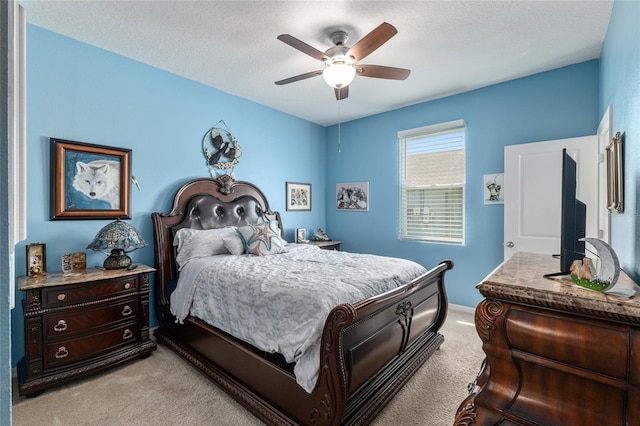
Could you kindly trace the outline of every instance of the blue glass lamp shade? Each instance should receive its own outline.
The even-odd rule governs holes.
[[[103,265],[105,269],[119,269],[128,268],[132,263],[130,257],[125,253],[147,246],[147,244],[137,230],[128,224],[118,219],[103,227],[96,235],[92,242],[86,248],[104,252],[111,249],[110,255],[105,260]]]

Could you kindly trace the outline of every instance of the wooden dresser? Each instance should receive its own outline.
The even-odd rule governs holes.
[[[486,360],[469,396],[459,407],[454,425],[574,425],[587,426],[640,425],[640,295],[628,298],[595,292],[574,285],[568,277],[549,280],[541,275],[559,270],[559,261],[548,255],[517,253],[492,273],[476,287],[485,298],[478,306],[475,315],[476,329],[483,343]],[[633,282],[622,272],[620,281]]]
[[[19,395],[35,396],[47,388],[92,374],[114,365],[139,357],[147,357],[156,347],[156,343],[149,338],[149,275],[155,269],[139,264],[135,269],[106,270],[88,269],[83,273],[66,277],[59,273],[50,273],[43,277],[19,277],[19,289],[27,294],[23,304],[25,331],[25,358],[18,364]]]

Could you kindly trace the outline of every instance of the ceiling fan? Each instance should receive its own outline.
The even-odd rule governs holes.
[[[398,80],[405,80],[409,75],[411,70],[377,65],[366,65],[357,63],[369,55],[385,43],[397,33],[396,27],[384,22],[356,43],[351,48],[345,45],[348,39],[348,34],[343,31],[336,31],[331,34],[330,39],[335,44],[324,53],[296,38],[288,34],[280,34],[277,38],[292,47],[324,63],[324,69],[309,72],[275,82],[278,86],[321,75],[330,86],[334,88],[336,99],[341,100],[347,98],[349,93],[348,86],[356,75],[367,77]]]

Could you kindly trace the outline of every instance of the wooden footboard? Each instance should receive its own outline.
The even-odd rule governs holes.
[[[327,384],[335,379],[329,376],[334,375],[340,379],[340,388],[345,400],[337,404],[336,411],[343,409],[338,421],[326,424],[367,424],[400,389],[426,360],[440,347],[445,338],[438,332],[447,317],[447,300],[444,285],[444,273],[453,267],[452,261],[444,261],[428,273],[402,287],[352,306],[342,305],[333,310],[326,323],[323,336],[321,364],[323,375],[320,381]]]
[[[446,319],[447,301],[444,285],[444,273],[454,266],[451,261],[443,261],[437,267],[408,284],[381,295],[353,305],[347,304],[336,307],[327,318],[322,337],[320,375],[315,389],[310,395],[299,386],[290,370],[266,357],[261,351],[190,316],[182,325],[174,323],[166,313],[160,316],[167,320],[156,332],[159,341],[165,343],[202,371],[228,393],[267,424],[337,425],[342,424],[368,424],[432,354],[439,348],[444,339],[438,331]]]

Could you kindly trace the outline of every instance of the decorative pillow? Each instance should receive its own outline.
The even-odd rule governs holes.
[[[228,254],[229,250],[224,246],[223,238],[235,235],[236,227],[227,227],[218,229],[200,230],[185,228],[178,230],[174,239],[174,246],[177,246],[177,254],[176,259],[180,270],[190,259],[205,257],[222,254]]]
[[[281,238],[274,230],[270,222],[266,222],[261,224],[244,226],[237,229],[237,233],[242,240],[246,253],[261,256],[272,254],[283,253],[285,250],[286,241]]]
[[[240,255],[244,253],[244,245],[242,240],[236,232],[234,235],[227,237],[223,238],[223,242],[226,249],[233,255]]]

